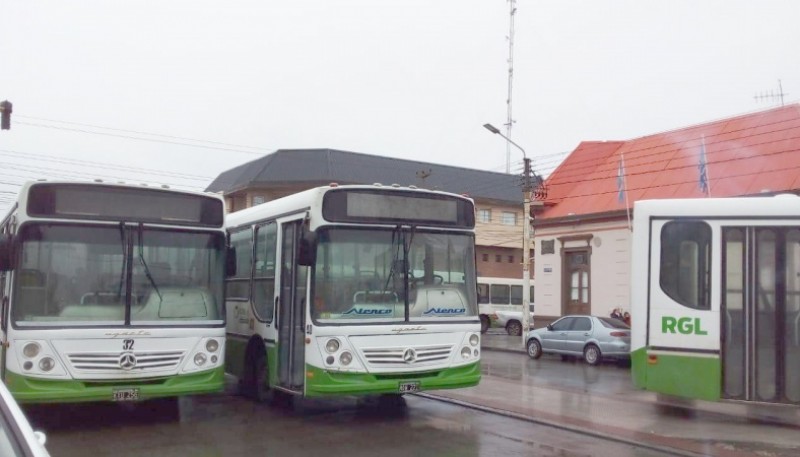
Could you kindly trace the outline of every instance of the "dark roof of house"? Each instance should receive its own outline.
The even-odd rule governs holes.
[[[467,195],[471,197],[515,204],[522,202],[521,180],[520,176],[453,166],[378,156],[332,149],[283,149],[223,172],[207,187],[206,191],[228,194],[255,187],[307,184],[311,187],[336,182],[340,184],[369,184],[373,183],[409,185]]]
[[[800,103],[787,106],[715,121],[625,141],[603,142],[582,142],[546,180],[548,194],[544,209],[537,219],[549,219],[623,211],[636,200],[649,199],[702,197],[706,195],[699,186],[701,150],[705,150],[706,175],[712,197],[742,196],[800,190]],[[627,199],[619,199],[619,182],[623,182]],[[623,179],[620,179],[620,163],[624,156]]]

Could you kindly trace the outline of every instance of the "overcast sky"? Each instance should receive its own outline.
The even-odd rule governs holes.
[[[133,1],[102,0],[70,2],[58,1],[0,0],[0,99],[13,101],[12,130],[0,131],[0,209],[4,214],[20,183],[31,178],[95,178],[165,184],[202,190],[220,172],[280,148],[331,148],[495,171],[505,171],[506,149],[504,140],[481,127],[488,122],[502,129],[507,117],[509,4],[507,0],[475,0]],[[545,1],[517,0],[515,45],[512,138],[534,158],[534,168],[546,174],[583,140],[622,140],[777,106],[779,99],[756,101],[754,95],[777,91],[780,79],[787,103],[800,101],[800,4],[797,0]],[[511,172],[520,172],[521,154],[513,149]]]

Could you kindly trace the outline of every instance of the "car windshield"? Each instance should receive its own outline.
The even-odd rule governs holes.
[[[630,327],[621,320],[615,318],[602,317],[598,318],[602,325],[608,328],[615,329],[630,329]]]
[[[117,325],[189,323],[199,321],[221,322],[223,250],[224,238],[222,234],[117,226],[87,226],[47,224],[24,226],[21,233],[20,263],[12,305],[12,314],[15,324],[21,326]]]
[[[477,308],[473,240],[472,235],[422,232],[400,227],[393,229],[366,229],[334,228],[321,230],[318,236],[316,263],[314,273],[312,307],[313,318],[319,323],[368,322],[392,322],[460,319],[477,316]]]

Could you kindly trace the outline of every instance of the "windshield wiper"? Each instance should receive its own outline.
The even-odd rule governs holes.
[[[124,284],[125,272],[126,274],[127,257],[126,253],[127,243],[125,237],[125,224],[123,220],[119,224],[119,230],[121,238],[122,250],[122,265],[121,272],[119,280],[119,285],[116,300],[119,301],[121,297]]]
[[[386,282],[381,293],[383,295],[388,289],[388,287],[396,271],[397,266],[400,262],[399,256],[400,252],[400,242],[402,242],[402,238],[400,234],[402,228],[401,225],[397,225],[392,232],[391,249],[394,250],[389,272],[387,276]]]
[[[144,269],[146,277],[147,277],[158,296],[161,301],[163,301],[163,298],[151,274],[143,255],[143,227],[140,223],[139,229],[139,233],[138,254],[140,262]]]

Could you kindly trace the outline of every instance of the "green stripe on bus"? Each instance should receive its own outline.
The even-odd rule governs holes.
[[[100,401],[111,401],[114,389],[138,388],[140,400],[187,395],[221,392],[224,388],[224,367],[219,367],[214,369],[195,373],[168,377],[133,380],[94,381],[60,380],[33,378],[20,375],[7,371],[5,375],[5,383],[17,401],[21,403],[54,403]]]
[[[721,396],[721,365],[719,357],[697,356],[689,354],[678,354],[660,353],[654,354],[655,360],[650,360],[646,348],[641,348],[631,353],[633,381],[636,387],[669,395],[713,401],[719,400]]]
[[[365,373],[348,373],[328,371],[306,364],[306,396],[344,395],[399,393],[400,382],[419,382],[419,390],[448,389],[470,387],[478,384],[481,376],[480,363],[477,363],[430,372],[377,375]]]

